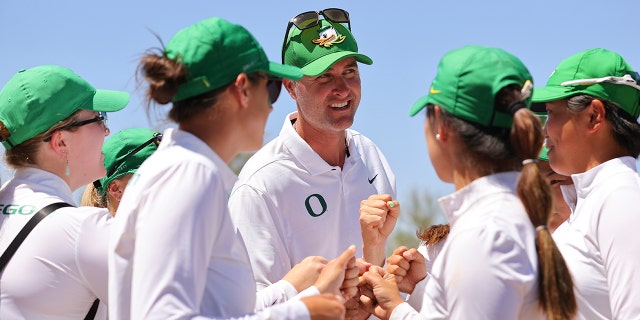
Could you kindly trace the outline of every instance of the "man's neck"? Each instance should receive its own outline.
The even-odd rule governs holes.
[[[294,128],[298,134],[302,137],[317,154],[331,166],[338,166],[342,169],[346,158],[349,154],[346,138],[346,130],[339,132],[326,132],[322,133],[313,129],[311,130],[301,129],[294,122]]]

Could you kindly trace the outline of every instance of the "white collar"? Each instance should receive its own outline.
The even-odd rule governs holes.
[[[280,133],[283,143],[291,152],[291,154],[297,161],[303,167],[312,175],[319,175],[330,171],[334,169],[334,167],[330,165],[315,152],[304,139],[302,139],[293,126],[291,122],[298,119],[298,111],[290,113],[286,116]],[[353,142],[353,136],[351,130],[347,129],[345,132],[345,142],[349,149],[350,155],[345,161],[345,165],[343,169],[346,167],[347,161],[356,161],[353,159],[359,159],[358,151]]]
[[[163,139],[158,147],[158,151],[174,146],[178,146],[199,154],[211,160],[217,168],[223,183],[225,190],[230,190],[237,179],[237,176],[231,169],[211,147],[199,138],[189,132],[173,128],[168,128],[163,133]]]
[[[74,204],[72,191],[67,183],[62,178],[55,174],[35,167],[28,167],[16,170],[15,174],[10,183],[15,184],[24,184],[28,185],[34,193],[42,193],[51,196],[57,197],[70,204]]]
[[[442,210],[444,215],[452,227],[459,218],[472,208],[477,201],[491,194],[502,193],[514,193],[519,172],[513,171],[503,172],[482,177],[475,180],[461,189],[449,195],[439,198],[438,202]]]
[[[574,185],[572,186],[561,186],[563,197],[573,212],[576,207],[578,199],[583,199],[588,197],[592,190],[615,174],[630,170],[637,172],[635,159],[629,155],[624,157],[616,158],[607,161],[585,172],[571,175]]]

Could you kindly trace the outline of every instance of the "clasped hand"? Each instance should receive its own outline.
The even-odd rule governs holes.
[[[395,308],[405,300],[399,292],[412,293],[417,283],[425,278],[427,274],[425,259],[416,249],[409,249],[405,247],[398,247],[387,260],[387,264],[386,269],[376,266],[371,266],[367,271],[363,273],[358,284],[359,294],[358,302],[361,309],[366,313],[373,314],[379,318],[384,319],[388,319]]]

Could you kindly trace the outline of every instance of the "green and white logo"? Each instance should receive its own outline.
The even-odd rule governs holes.
[[[327,204],[324,198],[319,194],[312,194],[306,198],[305,202],[305,206],[308,212],[312,217],[316,217],[320,216],[326,212],[327,208]]]
[[[9,215],[13,214],[28,215],[35,213],[36,211],[35,207],[32,205],[27,205],[7,204],[0,204],[0,209],[2,212],[2,214]]]

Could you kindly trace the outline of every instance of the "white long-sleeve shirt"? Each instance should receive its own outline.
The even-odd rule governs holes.
[[[295,300],[253,314],[256,298],[256,290],[245,244],[231,222],[227,207],[227,195],[236,179],[235,175],[210,147],[190,133],[174,129],[167,129],[157,151],[144,163],[130,180],[116,215],[110,245],[112,253],[109,262],[109,294],[113,302],[109,305],[110,319],[220,319],[225,318],[268,319],[305,319],[310,316],[302,301]]]
[[[572,175],[574,186],[562,186],[563,196],[573,211],[569,218],[554,232],[553,236],[572,274],[578,306],[578,319],[640,319],[640,179],[637,172],[635,159],[631,157],[623,157],[610,160],[584,173]]]
[[[112,219],[106,209],[91,207],[64,207],[53,212],[41,221],[29,234],[13,256],[0,278],[0,319],[56,319],[84,319],[96,298],[107,304],[107,264],[109,229]],[[55,174],[35,168],[24,168],[16,171],[13,178],[5,183],[0,191],[0,203],[2,214],[0,218],[0,253],[4,253],[18,233],[37,211],[50,204],[57,202],[65,202],[74,206],[72,192],[67,184]],[[106,319],[106,310],[102,307],[94,319]]]
[[[349,152],[343,167],[329,165],[300,137],[292,126],[292,121],[298,114],[294,112],[286,117],[279,136],[260,149],[245,165],[230,197],[229,204],[231,215],[247,244],[251,247],[250,258],[258,289],[262,290],[280,279],[307,256],[322,256],[328,259],[336,258],[348,246],[356,244],[358,248],[357,257],[362,254],[362,236],[360,231],[359,212],[360,202],[373,194],[396,194],[395,177],[382,153],[373,142],[354,130],[346,130],[346,142]],[[285,295],[274,295],[266,303],[280,302]]]
[[[451,226],[451,230],[443,247],[433,265],[431,276],[419,283],[411,294],[411,298],[415,301],[415,296],[423,296],[421,309],[419,313],[406,302],[399,305],[392,313],[391,319],[542,319],[545,315],[538,309],[537,294],[537,257],[535,245],[535,230],[522,204],[516,194],[515,189],[518,176],[518,172],[505,172],[480,178],[465,187],[450,195],[439,199],[439,203]]]
[[[414,290],[415,294],[408,295],[406,302],[414,309],[419,312],[421,311],[424,298],[424,289],[432,271],[433,264],[435,260],[444,247],[444,243],[446,243],[446,238],[440,241],[440,242],[427,245],[423,242],[422,242],[417,249],[424,257],[427,270],[427,274],[425,278],[417,284]]]

